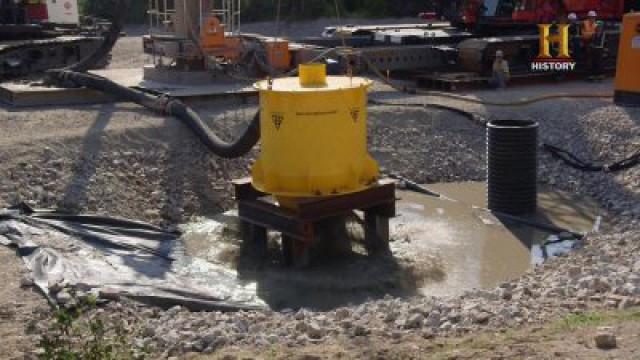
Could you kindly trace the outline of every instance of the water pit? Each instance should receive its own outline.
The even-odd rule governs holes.
[[[387,294],[402,297],[418,295],[433,296],[453,296],[474,288],[491,288],[504,281],[515,278],[550,257],[563,255],[581,244],[566,233],[561,237],[525,226],[501,221],[486,211],[473,206],[485,208],[486,187],[484,183],[429,184],[430,189],[459,201],[454,202],[406,191],[399,191],[398,218],[392,219],[391,228],[393,258],[368,258],[358,241],[362,234],[356,220],[348,225],[348,232],[354,241],[353,252],[344,256],[318,257],[309,269],[293,270],[282,267],[275,247],[267,260],[261,263],[241,246],[237,220],[233,212],[211,219],[199,219],[185,226],[180,249],[186,256],[205,260],[207,264],[235,274],[244,291],[255,291],[256,298],[275,309],[306,307],[322,310],[381,297]],[[602,213],[595,202],[557,191],[542,190],[539,197],[539,211],[529,219],[583,233],[591,231]],[[275,244],[278,240],[274,235],[270,241]]]

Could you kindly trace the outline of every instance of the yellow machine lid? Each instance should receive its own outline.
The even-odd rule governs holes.
[[[364,87],[368,87],[372,84],[371,80],[359,77],[337,76],[326,76],[326,64],[301,64],[299,67],[299,77],[291,77],[260,81],[254,84],[255,88],[261,91],[288,92],[317,92],[342,90],[346,90]]]
[[[253,86],[257,89],[262,91],[289,92],[307,92],[330,91],[352,89],[362,87],[368,87],[371,85],[372,81],[368,79],[357,77],[351,77],[331,76],[326,78],[328,79],[326,85],[304,86],[301,85],[298,77],[281,78],[273,80],[270,87],[268,80],[259,81]]]

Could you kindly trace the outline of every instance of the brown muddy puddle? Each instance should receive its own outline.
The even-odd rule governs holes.
[[[473,207],[485,207],[485,183],[456,183],[452,184],[430,184],[428,188],[459,201],[452,202],[413,192],[398,191],[398,216],[391,221],[391,246],[393,258],[367,257],[361,245],[362,231],[357,221],[350,221],[347,227],[354,244],[352,253],[339,255],[315,254],[312,266],[304,270],[284,269],[277,249],[279,240],[277,234],[270,234],[271,251],[267,260],[260,262],[242,248],[235,213],[231,212],[212,219],[199,219],[184,226],[183,246],[186,255],[197,257],[237,275],[238,285],[246,289],[255,289],[256,296],[269,306],[276,309],[301,307],[323,309],[352,304],[389,295],[403,297],[419,295],[434,296],[453,296],[474,288],[491,288],[504,281],[518,277],[532,267],[550,257],[568,253],[576,244],[574,240],[560,241],[557,236],[522,225],[500,221],[487,212]],[[556,191],[544,191],[539,196],[539,213],[529,219],[581,232],[590,232],[602,214],[596,203],[587,199]]]

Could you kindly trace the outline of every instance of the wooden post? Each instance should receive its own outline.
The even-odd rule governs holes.
[[[244,246],[253,253],[255,253],[257,257],[261,258],[267,255],[268,249],[268,233],[266,228],[264,227],[252,224],[246,221],[241,221],[241,230],[243,245]]]
[[[365,245],[369,254],[371,255],[380,254],[386,254],[390,253],[389,242],[390,233],[389,232],[389,218],[380,216],[370,211],[365,211]]]

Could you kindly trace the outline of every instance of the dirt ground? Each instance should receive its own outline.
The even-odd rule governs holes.
[[[329,359],[445,359],[449,360],[478,359],[529,359],[533,360],[554,359],[638,359],[640,355],[640,312],[636,309],[622,311],[590,313],[581,315],[571,315],[548,324],[498,332],[489,332],[478,335],[447,339],[432,339],[427,336],[411,336],[394,339],[383,339],[335,342],[329,345],[311,345],[301,349],[293,350],[275,346],[265,353],[246,348],[228,348],[211,357],[194,355],[186,357],[197,360],[268,359],[298,359],[302,360]],[[618,348],[610,350],[601,350],[596,347],[593,338],[602,326],[613,327],[617,337]]]
[[[37,341],[36,337],[29,334],[28,328],[34,319],[48,312],[49,308],[47,303],[41,295],[30,288],[21,288],[21,281],[24,266],[19,256],[13,251],[0,245],[0,269],[0,281],[2,285],[0,289],[0,339],[0,359],[13,359],[16,354],[27,353],[33,350]]]

